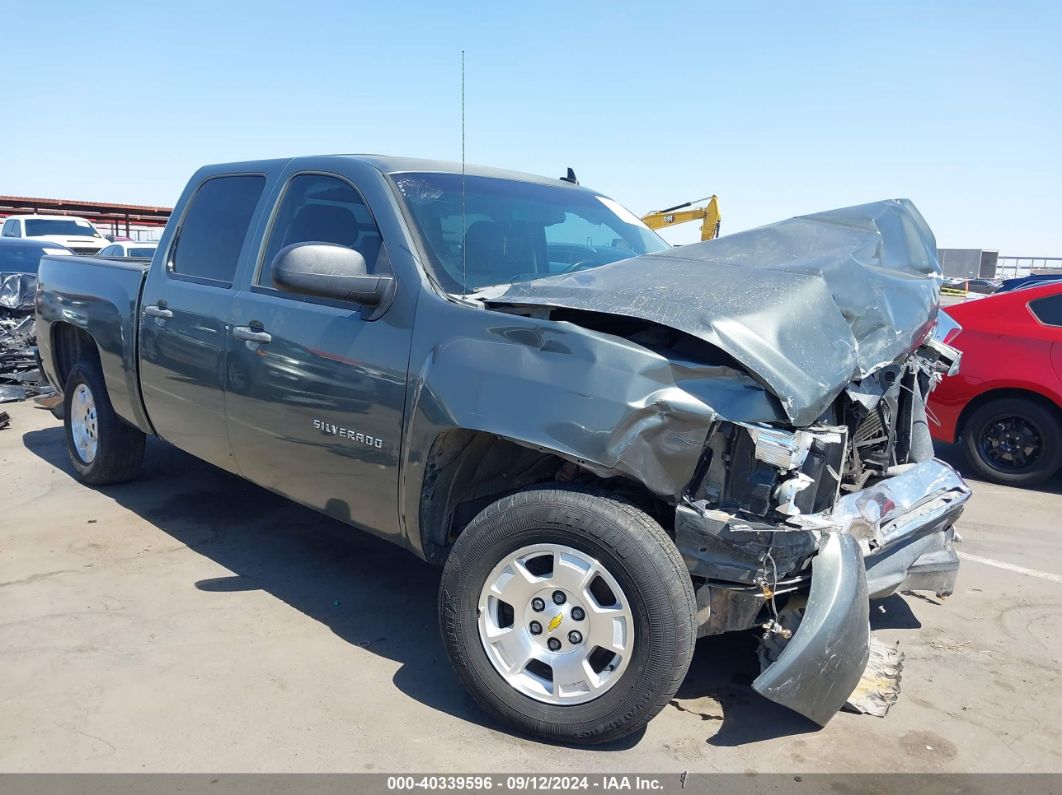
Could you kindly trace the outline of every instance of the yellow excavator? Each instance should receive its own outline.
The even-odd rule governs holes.
[[[721,219],[717,196],[713,196],[691,201],[665,209],[648,213],[641,219],[646,225],[655,230],[683,223],[700,220],[702,222],[701,229],[701,240],[705,241],[713,239],[719,236],[720,224]],[[707,202],[702,206],[696,205]]]

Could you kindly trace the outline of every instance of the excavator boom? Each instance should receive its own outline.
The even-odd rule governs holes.
[[[713,196],[685,203],[669,208],[649,213],[642,217],[642,221],[653,230],[693,221],[701,220],[701,241],[718,238],[721,220],[717,196]],[[703,206],[695,206],[702,202],[708,202]]]

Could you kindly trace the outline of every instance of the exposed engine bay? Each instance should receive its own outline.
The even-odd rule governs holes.
[[[904,588],[951,594],[958,565],[953,524],[970,492],[952,468],[933,459],[924,400],[937,381],[958,366],[958,354],[931,338],[918,352],[847,388],[817,424],[793,432],[745,423],[718,422],[710,433],[705,456],[684,503],[677,509],[676,540],[698,585],[698,605],[703,613],[701,635],[759,626],[763,629],[760,657],[763,672],[753,688],[823,724],[842,706],[883,717],[898,697],[904,655],[870,637],[867,604]],[[800,659],[800,652],[819,662],[807,667]],[[794,637],[803,641],[790,649]]]

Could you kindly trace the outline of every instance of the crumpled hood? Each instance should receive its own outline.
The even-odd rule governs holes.
[[[799,217],[722,238],[637,257],[583,271],[512,284],[498,294],[483,292],[488,305],[544,306],[629,316],[667,326],[699,338],[730,354],[779,399],[794,426],[812,424],[847,385],[918,348],[932,326],[938,309],[941,275],[933,233],[911,201],[900,198]]]

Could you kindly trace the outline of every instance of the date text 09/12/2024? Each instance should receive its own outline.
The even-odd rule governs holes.
[[[616,775],[588,776],[526,775],[492,776],[488,775],[456,776],[430,776],[389,776],[387,782],[387,789],[393,791],[434,790],[464,790],[481,791],[495,789],[507,791],[570,791],[581,790],[622,791],[629,790],[656,791],[664,789],[664,783],[656,777]]]

